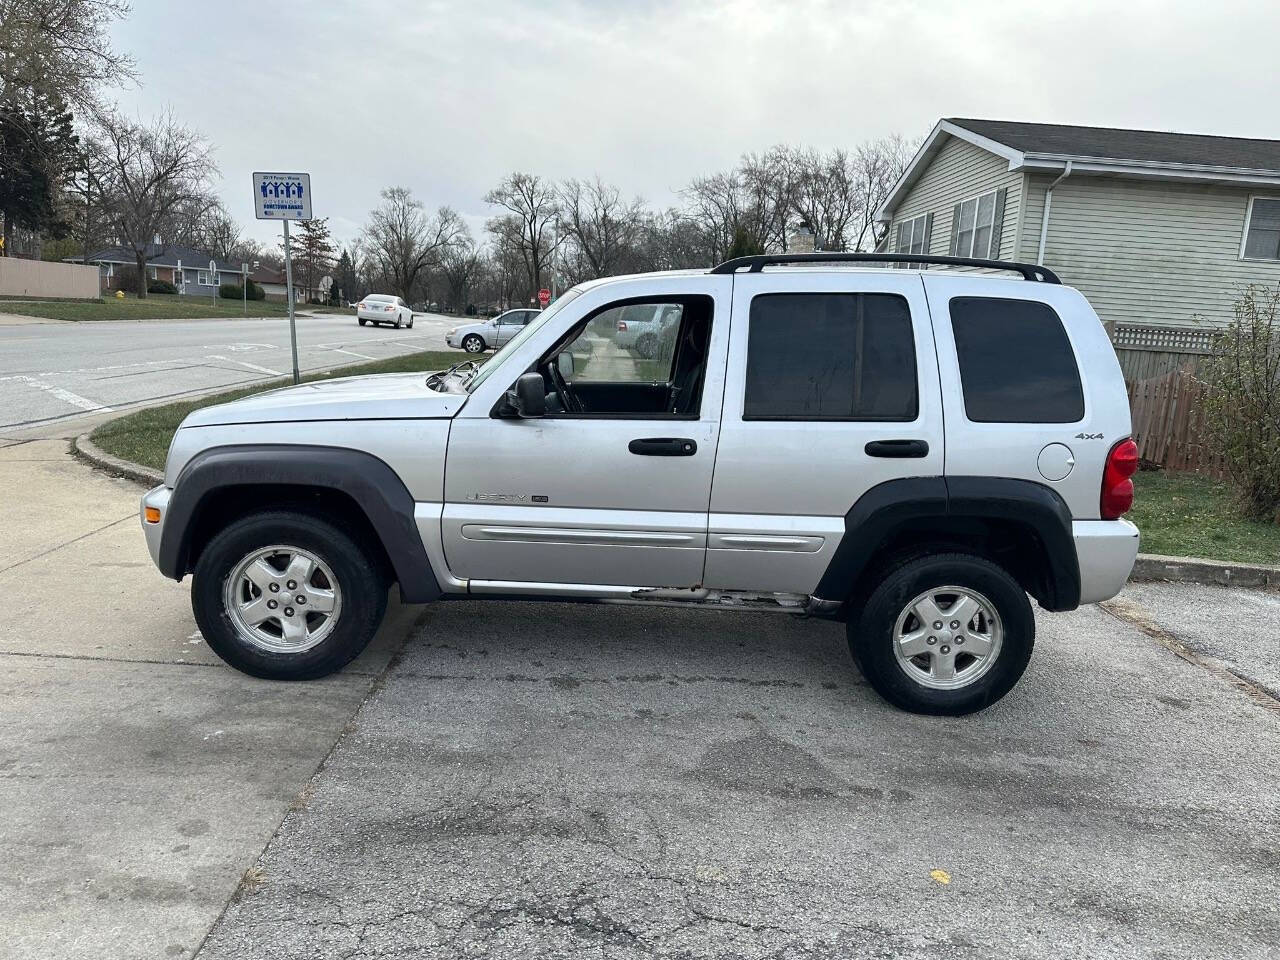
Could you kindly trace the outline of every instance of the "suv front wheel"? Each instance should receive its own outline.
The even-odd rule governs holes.
[[[319,678],[341,669],[362,651],[376,633],[385,610],[387,586],[379,564],[344,530],[307,514],[277,511],[242,518],[216,535],[204,549],[195,568],[192,589],[192,609],[204,640],[225,662],[250,675],[271,679],[294,680]]]
[[[872,687],[889,702],[911,712],[940,715],[964,715],[996,703],[1016,684],[1027,666],[1034,642],[1035,620],[1028,598],[1019,584],[1002,568],[981,557],[965,554],[944,554],[913,559],[887,574],[871,593],[859,616],[849,620],[849,641],[852,654]]]

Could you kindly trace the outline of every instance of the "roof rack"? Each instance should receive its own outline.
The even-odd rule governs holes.
[[[951,256],[937,256],[897,253],[824,253],[752,255],[728,260],[710,269],[711,274],[733,274],[745,268],[751,273],[761,272],[765,266],[801,263],[877,263],[964,266],[1018,272],[1025,280],[1061,284],[1056,274],[1044,266],[1019,262]]]

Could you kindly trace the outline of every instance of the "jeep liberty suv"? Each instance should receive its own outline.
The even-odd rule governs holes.
[[[901,709],[959,715],[995,703],[1016,684],[1031,656],[1035,626],[1029,595],[1050,612],[1112,598],[1124,585],[1138,550],[1138,530],[1126,520],[1137,461],[1122,373],[1106,333],[1086,299],[1040,265],[909,255],[811,254],[739,258],[712,269],[601,279],[570,289],[483,363],[465,361],[446,371],[336,379],[277,390],[191,413],[171,441],[164,483],[142,497],[142,524],[151,555],[166,577],[191,575],[194,614],[206,641],[227,663],[258,677],[305,680],[337,671],[362,651],[378,627],[391,583],[409,603],[474,597],[538,598],[803,614],[845,621],[852,655],[875,690]],[[620,335],[618,319],[638,306],[667,318],[643,353]],[[1021,277],[919,266],[940,265],[1010,271]]]

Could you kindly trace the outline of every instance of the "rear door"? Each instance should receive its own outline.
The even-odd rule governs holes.
[[[969,276],[949,277],[939,273],[925,278],[934,321],[948,440],[946,471],[948,477],[995,477],[1027,480],[1050,487],[1062,497],[1076,519],[1097,519],[1103,466],[1112,444],[1129,435],[1130,421],[1121,372],[1112,346],[1090,305],[1077,290],[1054,284]]]
[[[862,495],[880,483],[900,478],[941,476],[944,461],[942,418],[933,335],[920,275],[890,270],[820,272],[796,269],[735,275],[723,419],[710,506],[706,583],[709,588],[812,593],[845,531],[845,515]]]

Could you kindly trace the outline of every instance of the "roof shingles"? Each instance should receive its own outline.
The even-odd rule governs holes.
[[[1280,172],[1280,141],[1127,129],[958,118],[948,118],[948,122],[1021,152],[1101,159],[1223,167]]]

